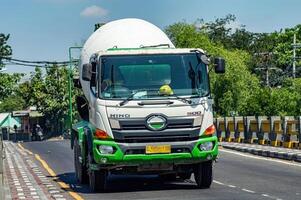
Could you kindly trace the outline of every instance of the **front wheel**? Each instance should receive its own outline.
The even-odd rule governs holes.
[[[211,185],[213,180],[213,170],[212,161],[206,161],[208,162],[201,163],[196,166],[194,173],[195,180],[197,184],[198,188],[210,188]]]
[[[96,170],[89,169],[89,187],[91,192],[105,191],[107,188],[107,182],[108,172],[105,170],[104,169]],[[93,163],[93,160],[91,155],[88,156],[89,164],[89,165]]]

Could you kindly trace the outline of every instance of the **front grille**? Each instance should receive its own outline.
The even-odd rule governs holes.
[[[160,131],[152,131],[147,129],[139,130],[113,130],[112,132],[114,136],[114,140],[117,142],[136,143],[140,143],[145,142],[143,143],[156,142],[163,142],[184,141],[190,141],[195,140],[199,137],[200,129],[199,127],[195,128],[183,128],[171,129],[167,129]]]
[[[181,135],[163,135],[145,136],[124,136],[124,139],[121,141],[118,142],[136,143],[151,142],[169,142],[184,141],[188,141],[195,140],[198,138],[193,138],[188,135],[184,135],[185,134]]]
[[[177,124],[168,124],[166,127],[166,129],[185,128],[192,128],[193,126],[193,124],[191,123],[179,123]],[[138,124],[134,125],[128,124],[130,125],[121,125],[121,129],[126,130],[137,130],[146,129],[147,127],[143,124],[144,125]]]
[[[200,125],[196,126],[193,125],[194,121],[194,118],[182,117],[178,117],[176,118],[167,118],[167,124],[165,129],[157,131],[149,130],[146,126],[146,119],[142,118],[138,119],[119,119],[120,129],[112,129],[112,131],[115,141],[119,142],[134,143],[139,143],[162,142],[187,141],[196,140],[199,136],[200,129]]]
[[[171,118],[167,120],[167,124],[166,129],[187,128],[191,128],[195,127],[193,125],[194,119],[192,118]],[[145,120],[140,120],[142,119],[136,120],[137,119],[134,119],[130,120],[119,120],[121,130],[142,130],[147,128]]]

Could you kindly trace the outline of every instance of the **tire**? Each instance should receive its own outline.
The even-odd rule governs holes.
[[[91,170],[89,173],[89,185],[90,191],[95,193],[96,192],[100,192],[98,191],[104,192],[107,188],[107,172],[103,170]]]
[[[185,180],[190,179],[191,178],[191,174],[193,173],[189,172],[187,173],[179,173],[178,175],[180,179]]]
[[[101,191],[104,192],[107,188],[107,178],[108,174],[106,170],[102,169],[100,170],[89,170],[89,187],[91,192],[97,192]],[[88,161],[89,165],[93,163],[94,163],[94,161],[91,154],[89,154],[88,157]]]
[[[78,142],[78,140],[79,139],[75,138],[74,143],[74,161],[75,171],[76,179],[80,184],[84,184],[88,182],[88,175],[86,166],[82,164],[79,160],[79,158],[81,155],[81,148]]]
[[[198,188],[210,188],[211,185],[213,180],[213,172],[212,161],[206,161],[208,162],[201,163],[196,166],[194,174],[195,180],[197,184]]]

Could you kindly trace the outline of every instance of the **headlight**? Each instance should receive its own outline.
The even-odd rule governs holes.
[[[213,142],[206,142],[204,143],[203,143],[199,145],[199,149],[202,151],[211,151],[212,150],[214,146]]]
[[[99,145],[99,147],[98,148],[100,153],[103,154],[113,154],[114,152],[114,148],[111,146],[103,145]]]

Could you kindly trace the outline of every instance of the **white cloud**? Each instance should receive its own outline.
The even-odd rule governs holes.
[[[105,9],[99,6],[93,5],[91,6],[90,6],[86,8],[82,11],[81,11],[80,15],[84,17],[102,17],[107,15],[108,14],[108,10]]]

